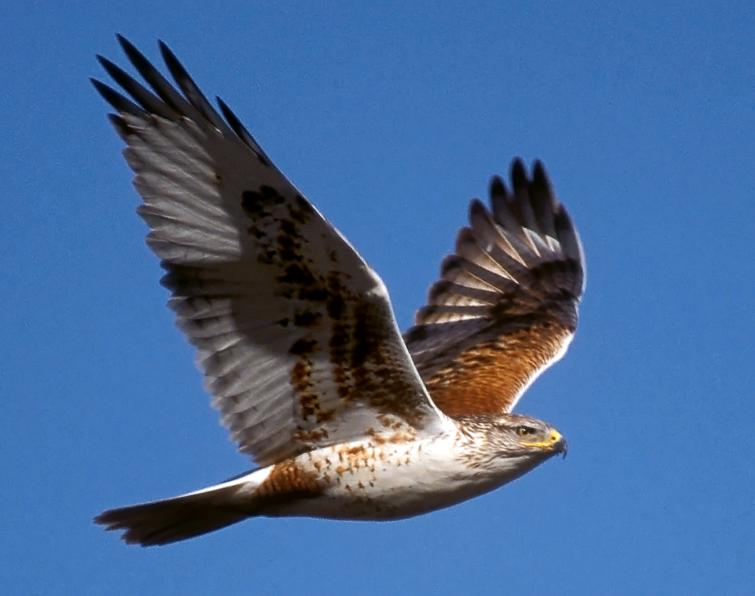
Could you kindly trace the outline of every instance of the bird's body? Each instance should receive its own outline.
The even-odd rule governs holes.
[[[203,534],[206,522],[214,529],[252,516],[305,516],[343,520],[384,521],[411,517],[453,505],[492,490],[522,475],[552,455],[565,451],[565,441],[553,430],[548,440],[549,446],[538,453],[527,453],[505,458],[499,457],[487,439],[486,433],[449,420],[449,429],[439,434],[425,438],[380,436],[316,449],[210,487],[167,500],[116,510],[121,520],[133,520],[128,538],[139,536],[142,543],[171,541],[175,536],[190,537],[198,520]],[[153,532],[155,511],[158,516],[160,531]]]
[[[558,431],[542,421],[510,413],[520,396],[539,373],[563,355],[577,325],[577,307],[584,283],[582,250],[571,220],[556,199],[541,165],[536,162],[531,179],[518,159],[512,167],[512,193],[496,177],[491,185],[491,210],[474,200],[470,209],[470,226],[459,233],[455,254],[447,258],[414,327],[401,338],[383,282],[335,228],[281,174],[228,107],[219,100],[222,116],[208,103],[171,51],[160,45],[180,93],[127,41],[120,39],[124,49],[152,90],[146,88],[103,57],[100,62],[134,101],[98,81],[94,85],[116,109],[110,120],[128,145],[124,155],[136,174],[135,185],[145,202],[138,210],[149,226],[148,244],[161,259],[179,326],[196,348],[205,384],[234,440],[261,466],[248,474],[179,497],[104,512],[96,520],[111,529],[125,529],[124,540],[144,545],[163,544],[202,534],[254,516],[311,516],[336,519],[385,520],[404,518],[452,505],[491,490],[523,474],[557,453],[565,453],[566,443]]]
[[[320,491],[287,505],[282,499],[260,510],[261,515],[310,516],[334,519],[367,520],[392,520],[415,516],[446,507],[480,495],[500,486],[525,473],[551,455],[562,451],[561,438],[555,440],[553,450],[538,457],[527,455],[511,458],[498,458],[493,450],[488,450],[484,436],[470,434],[461,429],[454,429],[437,436],[379,444],[371,439],[321,449],[303,454],[292,460],[292,479],[311,478]],[[496,465],[481,465],[488,454]],[[276,470],[274,465],[269,474],[274,477]],[[287,470],[286,463],[275,465]]]

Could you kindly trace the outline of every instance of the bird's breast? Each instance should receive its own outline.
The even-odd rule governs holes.
[[[412,516],[449,506],[493,489],[509,480],[505,473],[471,467],[459,452],[460,446],[456,437],[450,434],[427,439],[417,439],[409,441],[379,442],[368,440],[357,441],[319,449],[297,456],[293,462],[302,476],[317,480],[320,489],[316,495],[270,505],[262,514],[273,515],[295,515],[358,520],[388,520]]]

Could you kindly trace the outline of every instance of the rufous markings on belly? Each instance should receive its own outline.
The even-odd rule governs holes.
[[[316,473],[302,469],[295,458],[273,465],[267,477],[254,491],[253,496],[258,509],[263,514],[267,513],[269,509],[275,510],[282,506],[289,505],[298,500],[314,498],[321,495],[325,484],[321,477]]]

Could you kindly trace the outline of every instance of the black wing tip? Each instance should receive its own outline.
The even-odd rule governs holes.
[[[106,88],[110,89],[110,87],[106,84],[99,80],[94,77],[90,77],[88,78],[90,82],[93,85],[97,91],[101,93],[101,89]]]
[[[512,159],[509,171],[512,184],[517,185],[517,183],[524,185],[528,185],[532,182],[546,182],[550,187],[550,183],[547,171],[542,160],[538,158],[534,159],[530,168],[531,176],[529,173],[524,159],[520,156],[516,156]],[[493,179],[502,183],[501,176],[494,176]]]
[[[468,212],[470,222],[473,218],[480,214],[488,213],[488,210],[484,203],[478,198],[473,198],[469,203]]]
[[[120,113],[126,113],[139,116],[144,116],[144,111],[139,106],[105,83],[91,76],[90,81],[95,89],[110,106]]]
[[[122,85],[121,81],[129,77],[125,71],[113,62],[104,56],[97,53],[96,58],[98,62],[110,77],[110,78]]]
[[[518,157],[513,158],[510,168],[510,175],[512,182],[515,187],[517,186],[517,182],[526,182],[528,178],[527,173],[526,167],[522,158],[517,156]]]
[[[141,51],[127,38],[120,33],[116,33],[116,38],[123,51],[131,62],[144,77],[144,71],[150,71],[154,68],[151,63]]]
[[[188,79],[193,82],[187,71],[175,54],[166,43],[161,40],[158,40],[158,45],[160,53],[168,69],[177,81],[182,78]]]
[[[101,54],[97,53],[95,56],[96,60],[107,70],[109,65],[114,65],[111,61]]]
[[[515,194],[510,193],[503,178],[499,175],[492,175],[489,186],[489,195],[491,199],[507,199],[510,201],[515,201],[517,197],[523,198],[527,198],[527,195],[516,191],[526,189],[532,184],[543,185],[550,190],[550,182],[543,164],[541,160],[535,159],[531,168],[532,175],[529,174],[523,158],[519,156],[515,156],[511,162],[509,170],[509,178]]]
[[[112,106],[118,109],[116,104],[122,96],[110,86],[93,77],[89,77],[90,82],[98,93]]]
[[[533,159],[530,178],[522,157],[514,157],[510,167],[510,177],[514,192],[509,192],[503,179],[499,176],[493,176],[490,183],[490,202],[495,222],[517,236],[521,226],[528,226],[528,212],[530,224],[534,224],[533,230],[539,234],[552,236],[561,242],[563,252],[569,256],[579,259],[582,252],[576,228],[566,208],[557,197],[543,161],[539,159]]]
[[[552,194],[552,186],[546,169],[541,160],[537,159],[533,162],[532,173],[532,183],[536,186],[540,187]]]
[[[505,182],[500,175],[493,175],[490,181],[488,192],[491,201],[506,199],[509,195],[509,192]]]
[[[220,109],[222,115],[238,137],[244,140],[245,136],[251,136],[242,123],[225,101],[219,96],[215,96],[216,103]]]
[[[555,198],[551,181],[546,169],[542,161],[537,159],[533,162],[532,175],[532,184],[546,191]]]
[[[536,158],[533,162],[532,170],[533,172],[533,177],[547,177],[545,168],[543,162],[539,159]]]
[[[116,33],[115,36],[117,41],[123,50],[132,62],[145,62],[150,63],[144,55],[129,39],[120,33]],[[174,61],[180,64],[180,63],[168,45],[162,40],[158,38],[157,43],[162,56],[168,62],[168,56]]]
[[[131,41],[120,33],[116,33],[116,39],[124,52],[131,61],[132,63],[143,62],[147,60],[145,56],[141,53]]]
[[[244,125],[232,110],[221,97],[217,96],[215,98],[222,115],[235,134],[254,152],[261,164],[267,167],[272,167],[272,161],[264,151]]]
[[[262,163],[269,166],[272,162],[263,151],[235,114],[221,98],[216,97],[222,116],[218,114],[205,98],[201,91],[179,59],[166,42],[161,39],[156,40],[164,63],[177,86],[172,85],[139,49],[122,34],[116,32],[116,39],[131,63],[151,88],[144,91],[151,94],[156,93],[155,101],[164,103],[167,110],[182,114],[189,108],[195,109],[214,126],[224,128],[229,125],[239,138],[255,152]],[[97,54],[97,60],[111,77],[130,94],[134,95],[132,86],[141,85],[133,79],[122,69],[104,56]],[[107,94],[106,99],[115,106],[111,100],[121,96],[114,88],[109,91],[98,88],[101,94]],[[156,111],[154,105],[141,105],[147,112]],[[116,108],[131,100],[124,97]],[[170,117],[167,113],[162,116]]]
[[[134,51],[138,52],[138,51],[133,43],[129,41],[130,40],[120,33],[116,33],[115,36],[117,41],[121,46],[127,53],[130,51]]]
[[[97,53],[96,59],[111,78],[122,86],[126,86],[122,81],[128,81],[131,77],[121,68],[116,64],[107,58]]]
[[[554,221],[557,230],[574,230],[574,225],[566,209],[560,203],[554,214]]]
[[[220,109],[223,116],[237,135],[241,137],[240,131],[247,132],[242,123],[225,101],[219,96],[215,96],[216,103]]]
[[[169,55],[173,56],[175,59],[175,55],[168,45],[164,40],[158,38],[157,43],[158,43],[158,47],[162,55],[168,54]]]
[[[552,184],[542,160],[538,159],[533,160],[530,172],[528,171],[523,158],[517,156],[512,159],[509,176],[514,193],[509,191],[502,177],[498,175],[492,176],[489,187],[489,195],[492,202],[503,199],[512,207],[518,203],[533,204],[538,201],[550,203],[550,210],[555,212],[559,204],[554,192]]]
[[[132,43],[126,38],[120,34],[116,34],[117,39],[126,55],[133,65],[145,79],[152,84],[150,80],[150,73],[155,73],[159,74],[158,72],[146,56]]]

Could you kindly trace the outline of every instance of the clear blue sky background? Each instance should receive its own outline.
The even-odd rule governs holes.
[[[10,3],[0,26],[3,216],[0,252],[2,287],[0,366],[1,539],[0,582],[5,594],[384,594],[388,593],[669,594],[749,594],[755,584],[754,359],[755,13],[748,2],[642,3],[384,3],[222,3],[204,2],[63,3]],[[129,548],[90,522],[104,508],[172,495],[224,479],[247,468],[210,409],[188,346],[173,325],[156,259],[148,252],[120,142],[105,120],[106,107],[86,79],[102,75],[93,55],[100,52],[124,64],[113,34],[123,32],[154,59],[158,36],[170,44],[209,96],[223,95],[282,169],[353,242],[389,285],[400,325],[406,328],[466,216],[468,198],[485,194],[490,174],[507,171],[511,156],[543,159],[580,229],[588,260],[588,281],[579,333],[567,358],[536,383],[518,409],[555,423],[570,439],[569,459],[554,460],[499,491],[456,507],[411,520],[385,524],[256,519],[203,538],[161,549]]]

